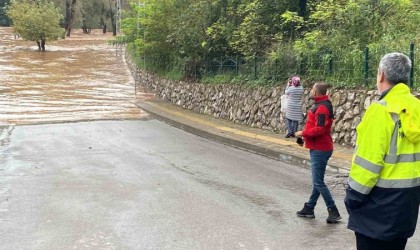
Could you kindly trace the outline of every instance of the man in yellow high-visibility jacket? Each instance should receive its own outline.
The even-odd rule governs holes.
[[[357,129],[356,149],[353,158],[346,193],[345,202],[349,215],[348,228],[354,231],[356,235],[357,249],[382,250],[390,249],[394,250],[405,249],[407,239],[414,234],[418,218],[420,201],[420,100],[412,95],[407,85],[411,68],[411,60],[402,53],[391,53],[384,56],[380,61],[377,78],[377,88],[381,95],[379,101],[369,107]]]

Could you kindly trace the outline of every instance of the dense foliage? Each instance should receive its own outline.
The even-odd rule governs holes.
[[[253,77],[241,77],[245,80],[257,78],[261,82],[277,82],[294,73],[303,74],[306,78],[328,80],[337,84],[360,84],[364,78],[374,78],[378,60],[385,52],[400,51],[408,54],[411,42],[420,47],[420,17],[419,0],[274,0],[270,1],[254,0],[131,0],[131,11],[126,12],[124,23],[124,37],[119,40],[127,43],[146,67],[158,71],[171,72],[176,71],[185,76],[201,76],[212,72],[212,65],[219,65],[219,72],[226,65],[233,66],[223,72],[232,74],[236,80],[243,70],[254,71]],[[369,48],[368,65],[365,60],[366,48]]]

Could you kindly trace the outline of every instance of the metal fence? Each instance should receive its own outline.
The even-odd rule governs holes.
[[[377,67],[382,56],[395,50],[382,48],[378,49],[373,49],[365,48],[365,50],[352,52],[340,51],[335,52],[329,49],[325,49],[311,56],[289,53],[291,54],[284,53],[281,58],[273,60],[262,57],[255,57],[249,60],[237,57],[221,57],[208,60],[200,67],[196,67],[195,77],[224,75],[228,77],[240,76],[247,79],[260,80],[271,82],[285,81],[290,75],[297,74],[301,75],[304,79],[312,81],[321,80],[329,83],[335,86],[371,86],[376,83]],[[416,56],[420,53],[419,49],[412,43],[407,46],[407,50],[402,52],[409,56],[413,64],[409,82],[409,86],[413,88],[419,88],[420,84],[414,81],[420,77],[420,57]]]

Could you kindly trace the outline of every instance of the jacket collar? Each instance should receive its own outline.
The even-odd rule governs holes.
[[[387,94],[391,92],[391,93],[395,94],[396,93],[410,93],[410,89],[409,88],[406,84],[402,83],[398,83],[382,93],[379,99],[380,100],[382,100]]]
[[[391,90],[391,89],[395,87],[395,85],[385,91],[380,95],[379,100],[382,100]]]
[[[314,99],[315,103],[321,102],[322,101],[329,100],[329,96],[327,95],[323,95],[321,96],[315,96]]]

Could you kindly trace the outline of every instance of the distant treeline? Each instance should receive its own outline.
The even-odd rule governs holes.
[[[59,7],[63,16],[62,27],[68,29],[67,25],[70,24],[70,28],[82,28],[87,33],[92,29],[102,28],[101,29],[113,31],[115,28],[116,2],[115,0],[35,0],[38,1],[43,1],[52,2],[57,7]],[[0,26],[8,26],[12,25],[11,20],[7,18],[5,8],[10,2],[10,0],[0,0]],[[122,0],[122,8],[129,9],[129,4],[128,0]],[[33,0],[15,0],[19,2],[28,1],[32,1]]]

